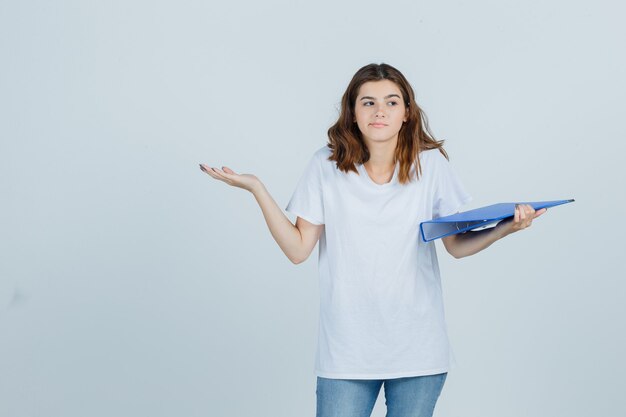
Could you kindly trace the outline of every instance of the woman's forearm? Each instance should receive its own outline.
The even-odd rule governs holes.
[[[529,204],[516,204],[513,217],[501,221],[494,227],[477,231],[473,231],[455,235],[445,238],[444,243],[448,252],[452,254],[455,258],[459,258],[472,255],[488,247],[496,241],[511,234],[527,228],[531,225],[533,220],[546,212],[548,208],[543,208],[537,211]]]
[[[449,248],[447,244],[446,247],[451,254],[456,258],[461,258],[475,254],[485,249],[504,236],[502,232],[494,227],[475,231],[470,231],[452,236],[454,237]]]
[[[273,237],[281,249],[290,260],[295,264],[300,263],[303,246],[301,234],[297,227],[293,225],[271,196],[263,184],[259,182],[260,183],[251,190],[261,209],[268,227]]]

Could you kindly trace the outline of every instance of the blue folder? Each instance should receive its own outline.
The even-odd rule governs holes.
[[[486,226],[498,222],[503,219],[513,217],[516,204],[526,204],[530,205],[537,211],[543,208],[547,208],[572,202],[575,199],[533,202],[505,203],[501,203],[483,207],[419,223],[422,240],[427,242],[450,235],[461,233]]]

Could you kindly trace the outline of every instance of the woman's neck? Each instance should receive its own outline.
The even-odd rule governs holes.
[[[370,155],[369,160],[363,164],[369,170],[367,171],[379,175],[385,175],[393,172],[395,168],[394,160],[397,138],[393,140],[382,142],[372,142],[368,143],[368,148]]]

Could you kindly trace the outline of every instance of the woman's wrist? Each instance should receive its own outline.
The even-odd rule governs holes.
[[[252,185],[248,191],[250,191],[253,195],[257,196],[258,194],[259,193],[265,189],[264,184],[259,180]]]
[[[494,237],[495,237],[497,241],[507,236],[513,232],[507,229],[509,228],[495,226],[493,229]]]

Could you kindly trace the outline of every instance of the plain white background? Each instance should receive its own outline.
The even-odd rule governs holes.
[[[312,153],[326,143],[326,130],[334,122],[343,91],[357,68],[372,62],[387,62],[402,71],[412,84],[437,139],[445,139],[451,162],[474,199],[467,209],[498,202],[576,198],[576,202],[551,209],[528,229],[506,238],[473,257],[455,260],[438,244],[448,327],[458,365],[449,375],[434,415],[440,417],[623,416],[626,409],[623,378],[626,362],[623,245],[625,127],[622,122],[626,97],[623,5],[616,1],[344,1],[232,1],[23,1],[0,4],[0,417],[62,416],[314,416],[315,404],[314,360],[318,315],[317,248],[305,264],[292,265],[274,242],[253,195],[215,180],[199,170],[199,162],[257,175],[283,209]],[[372,416],[385,416],[382,391]]]

